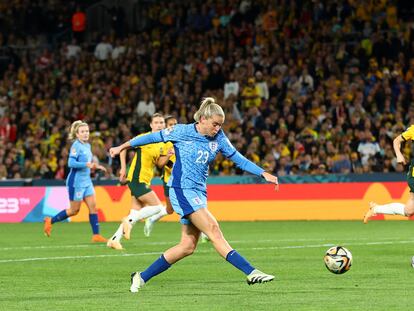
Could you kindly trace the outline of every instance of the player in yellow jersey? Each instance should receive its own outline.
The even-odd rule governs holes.
[[[150,187],[154,172],[155,165],[157,165],[165,147],[165,143],[155,143],[135,148],[135,155],[133,159],[127,175],[126,174],[126,151],[120,153],[121,166],[119,179],[122,183],[126,182],[131,192],[132,199],[130,212],[128,216],[123,219],[119,227],[113,236],[107,241],[107,246],[121,251],[123,248],[120,242],[123,236],[129,240],[131,230],[134,224],[138,221],[154,215],[160,212],[164,207],[156,194]],[[164,118],[161,114],[157,113],[152,116],[150,126],[152,132],[157,132],[165,128]]]
[[[409,167],[407,174],[407,181],[410,191],[409,198],[405,205],[401,203],[391,203],[383,205],[379,205],[374,202],[370,202],[370,207],[364,218],[364,223],[367,223],[370,217],[374,216],[377,214],[386,214],[395,215],[410,216],[414,215],[414,158]],[[414,139],[414,125],[411,125],[408,129],[394,139],[393,144],[394,150],[396,155],[397,163],[402,163],[400,164],[407,165],[407,161],[401,151],[401,144],[406,141]]]
[[[162,179],[166,204],[166,206],[162,208],[160,212],[146,219],[144,227],[144,235],[148,237],[150,236],[154,223],[160,219],[165,216],[173,213],[173,209],[169,197],[169,188],[167,184],[170,178],[175,160],[176,160],[173,146],[174,145],[170,142],[165,143],[165,148],[158,162],[158,167],[163,169]],[[171,115],[165,116],[165,122],[166,128],[171,128],[177,124],[177,119]],[[201,242],[205,242],[209,241],[208,237],[203,233],[201,233],[200,238]]]
[[[158,167],[163,169],[162,179],[163,183],[164,193],[166,201],[166,207],[162,208],[160,212],[146,219],[144,229],[144,235],[148,237],[151,233],[153,225],[157,221],[161,218],[169,214],[173,214],[173,209],[169,197],[169,188],[167,184],[172,172],[173,166],[176,160],[173,145],[171,142],[166,142],[164,148],[163,153],[158,162]],[[167,128],[170,128],[177,124],[177,120],[172,116],[165,116],[165,123]]]

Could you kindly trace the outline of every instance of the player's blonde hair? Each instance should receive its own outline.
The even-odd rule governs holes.
[[[85,122],[80,120],[78,120],[72,123],[68,137],[69,140],[74,140],[76,139],[76,135],[78,131],[79,127],[83,126],[87,126],[89,125]]]
[[[194,117],[195,121],[199,122],[202,116],[203,116],[207,119],[211,118],[213,115],[217,115],[221,116],[225,119],[225,114],[221,106],[217,104],[215,99],[211,97],[207,97],[202,99],[201,105],[197,112],[194,115]]]
[[[166,123],[170,120],[174,119],[177,120],[177,118],[175,116],[171,115],[168,115],[164,116],[165,123]]]
[[[160,113],[154,113],[151,117],[151,122],[156,118],[163,118],[164,120],[164,116]]]

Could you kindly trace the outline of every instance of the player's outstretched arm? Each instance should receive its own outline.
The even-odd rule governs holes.
[[[107,172],[107,170],[103,165],[97,164],[96,165],[96,169],[104,172]]]
[[[107,170],[106,168],[98,163],[94,162],[87,162],[86,164],[86,168],[87,167],[91,169],[102,170],[100,171],[106,172]]]
[[[132,147],[136,147],[154,143],[162,142],[163,138],[161,132],[155,132],[157,133],[152,133],[136,137],[126,142],[119,146],[110,148],[109,152],[111,157],[114,157],[119,154],[122,150],[129,149]]]
[[[175,153],[173,148],[170,148],[167,153],[168,154],[160,156],[157,162],[157,166],[160,170],[161,169],[170,161],[171,155],[172,157]]]
[[[121,153],[121,151],[131,148],[131,146],[130,141],[128,141],[119,146],[113,147],[109,149],[110,156],[113,158],[119,154]]]
[[[393,143],[393,147],[396,155],[397,161],[397,163],[400,163],[405,165],[407,162],[405,158],[401,152],[401,144],[404,140],[405,139],[401,136],[403,135],[399,135],[394,139]]]
[[[126,151],[125,149],[120,152],[120,162],[121,166],[119,174],[119,180],[121,184],[127,183],[126,182],[126,161],[127,149]]]
[[[267,172],[263,172],[262,175],[262,176],[267,182],[275,184],[275,190],[277,191],[279,190],[279,186],[278,179],[277,177]]]
[[[228,158],[231,160],[240,168],[245,171],[249,172],[258,176],[262,176],[265,180],[276,185],[275,190],[279,190],[278,178],[275,176],[269,173],[264,171],[264,169],[258,166],[251,161],[246,158],[237,151],[236,151]]]

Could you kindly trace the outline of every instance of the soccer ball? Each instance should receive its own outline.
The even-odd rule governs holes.
[[[325,265],[329,271],[335,274],[342,274],[348,271],[352,264],[352,256],[351,252],[347,249],[341,246],[335,246],[328,249],[325,254],[324,259]]]

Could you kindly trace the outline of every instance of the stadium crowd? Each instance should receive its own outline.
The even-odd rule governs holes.
[[[192,116],[204,96],[215,96],[226,110],[224,129],[232,143],[251,160],[279,176],[292,175],[340,173],[401,172],[405,169],[396,163],[392,145],[393,138],[414,122],[414,23],[400,18],[397,6],[391,1],[376,0],[354,1],[287,1],[212,0],[208,1],[175,1],[155,2],[149,5],[144,13],[146,28],[137,33],[129,31],[102,35],[91,50],[89,43],[80,44],[74,39],[36,53],[14,54],[13,60],[2,74],[0,82],[0,179],[27,178],[47,178],[62,179],[66,176],[69,143],[67,137],[70,124],[79,118],[90,124],[93,154],[108,170],[106,178],[114,178],[120,165],[108,156],[108,148],[147,130],[149,116],[155,112],[174,115],[182,123],[193,122]],[[242,174],[231,162],[219,155],[211,168],[211,173],[217,175]],[[10,31],[3,30],[0,34],[0,47],[28,43],[18,41]],[[3,5],[0,24],[5,23],[5,17],[14,12],[13,2]],[[403,151],[409,157],[411,150],[408,144]],[[32,1],[16,1],[25,4]]]

